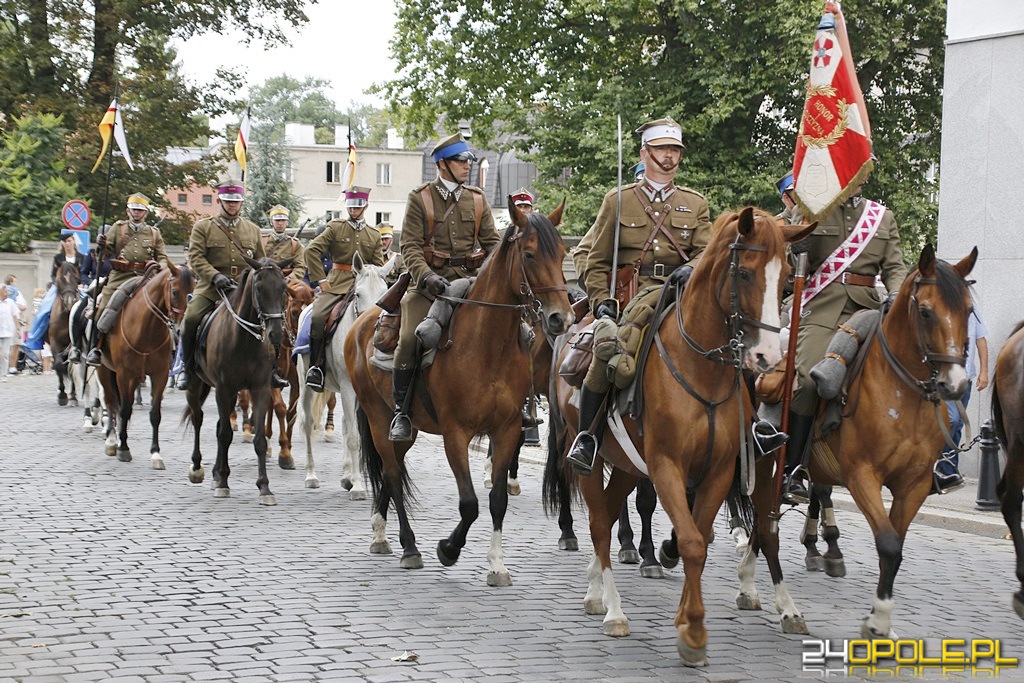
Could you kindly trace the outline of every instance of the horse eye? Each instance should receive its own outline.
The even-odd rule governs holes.
[[[535,257],[532,253],[528,252],[524,252],[524,257],[529,260],[535,260]]]
[[[743,269],[739,269],[739,277],[745,281],[751,281],[751,274],[749,270]]]
[[[932,317],[932,312],[930,308],[922,307],[919,308],[919,314],[923,320],[928,320]]]

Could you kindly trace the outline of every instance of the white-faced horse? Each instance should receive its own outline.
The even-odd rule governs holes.
[[[361,470],[359,437],[355,414],[356,406],[356,397],[349,378],[343,356],[344,340],[355,319],[363,312],[372,307],[388,289],[385,279],[390,273],[395,263],[394,257],[383,266],[378,267],[364,263],[357,253],[353,260],[352,268],[356,275],[353,299],[346,309],[329,344],[325,365],[325,392],[335,392],[342,405],[342,429],[344,440],[344,450],[342,486],[350,492],[351,500],[365,500],[366,491]],[[306,445],[307,454],[305,487],[319,489],[320,481],[316,474],[313,453],[313,424],[322,412],[313,410],[316,393],[306,386],[305,376],[308,365],[308,354],[301,354],[297,360],[298,373],[301,386],[301,427]],[[312,306],[303,311],[303,316],[311,315]]]

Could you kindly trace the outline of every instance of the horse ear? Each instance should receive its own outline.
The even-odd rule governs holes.
[[[748,236],[753,232],[755,225],[754,214],[753,207],[748,206],[743,208],[740,212],[738,218],[737,228],[740,234],[744,236]]]
[[[361,273],[364,266],[364,262],[358,251],[353,255],[352,265],[352,269],[357,273]]]
[[[258,269],[262,266],[258,260],[243,255],[244,261],[253,269]]]
[[[786,242],[796,242],[810,235],[817,228],[818,222],[815,221],[810,224],[805,224],[787,225],[782,227]]]
[[[379,268],[379,273],[381,277],[386,279],[391,273],[397,261],[398,255],[397,253],[394,253],[388,260],[384,265]]]
[[[552,213],[548,217],[553,226],[558,227],[561,225],[565,206],[566,199],[564,196],[560,203]]]
[[[176,277],[180,275],[180,270],[172,261],[168,260],[166,263],[168,271],[172,276]]]
[[[935,272],[935,253],[932,245],[929,241],[923,249],[918,261],[918,270],[921,275],[925,277],[933,277]]]
[[[967,275],[972,271],[976,263],[978,255],[978,248],[975,246],[972,250],[969,255],[952,267],[958,272],[962,278],[966,279]]]
[[[512,195],[508,195],[508,211],[513,224],[519,228],[525,228],[527,224],[527,219],[525,214],[518,208],[514,202]]]
[[[275,266],[276,265],[283,270],[291,266],[295,259],[294,256],[290,258],[275,262]]]

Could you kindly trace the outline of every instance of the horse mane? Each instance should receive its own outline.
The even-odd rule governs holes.
[[[558,246],[562,244],[561,237],[557,230],[545,214],[536,213],[526,214],[527,223],[521,232],[514,224],[505,231],[497,251],[502,254],[513,244],[512,237],[517,234],[527,235],[531,232],[535,232],[538,236],[538,245],[541,252],[544,256],[555,258],[558,254]]]
[[[728,244],[732,242],[738,233],[738,222],[742,209],[725,211],[717,217],[712,226],[712,236],[707,247],[707,251],[714,252],[728,248]],[[785,247],[785,236],[781,230],[763,230],[758,232],[759,238],[766,242],[770,253],[781,253]],[[759,219],[764,219],[775,225],[776,220],[773,215],[755,206],[744,207],[753,209],[755,222]]]
[[[187,291],[193,291],[195,284],[195,278],[193,273],[190,268],[183,266],[179,268],[178,280],[179,278],[179,284]]]
[[[968,283],[951,265],[944,261],[936,259],[935,264],[935,274],[936,286],[939,291],[941,300],[954,314],[963,315],[968,314],[968,306],[962,295],[963,291],[968,287]],[[912,283],[915,276],[919,273],[919,269],[915,267],[908,276],[905,282]]]

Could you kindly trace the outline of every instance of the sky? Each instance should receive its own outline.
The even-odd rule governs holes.
[[[324,78],[332,83],[328,93],[342,108],[352,100],[383,106],[380,97],[364,93],[370,86],[394,77],[394,63],[389,56],[389,43],[393,35],[396,18],[394,3],[387,0],[320,0],[319,4],[309,6],[305,11],[310,21],[298,30],[291,29],[289,45],[266,44],[257,39],[247,46],[239,40],[239,34],[205,35],[193,38],[179,45],[179,59],[187,76],[199,84],[212,81],[217,67],[237,68],[252,86],[282,73],[299,78],[310,76]]]

